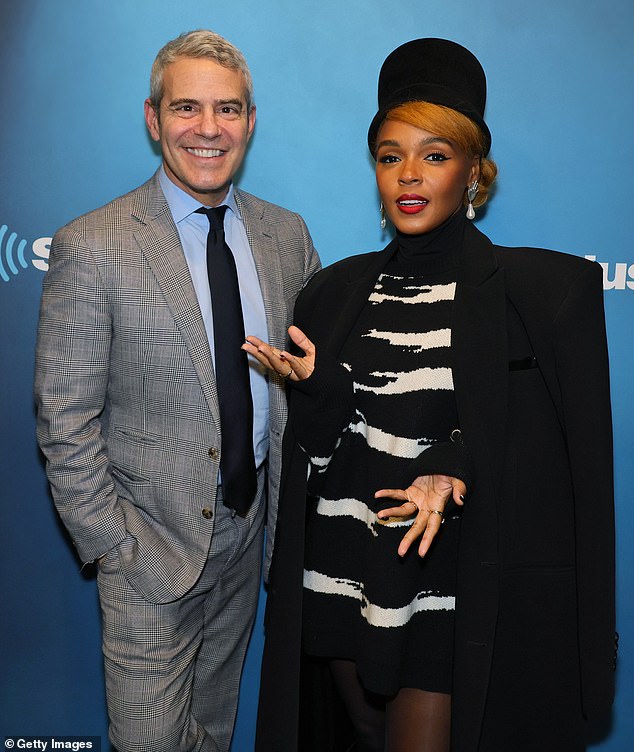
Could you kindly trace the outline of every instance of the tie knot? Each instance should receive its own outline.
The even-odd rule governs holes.
[[[197,213],[206,215],[210,224],[210,229],[215,230],[224,230],[224,216],[227,208],[226,204],[221,206],[208,208],[204,207],[201,207],[194,212]]]

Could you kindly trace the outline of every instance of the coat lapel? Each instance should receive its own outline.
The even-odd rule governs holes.
[[[473,489],[468,491],[461,526],[456,618],[455,667],[466,679],[454,687],[456,704],[467,703],[472,709],[468,719],[462,718],[459,736],[478,739],[491,663],[496,624],[499,593],[498,510],[501,499],[502,470],[505,454],[508,378],[508,348],[506,322],[506,296],[503,270],[497,267],[491,242],[472,225],[466,225],[453,313],[452,334],[453,377],[459,420],[464,439],[478,470]],[[472,583],[470,588],[460,587],[464,582]]]
[[[453,375],[459,417],[465,441],[477,457],[477,465],[491,469],[491,477],[496,480],[494,489],[498,498],[498,488],[504,454],[508,385],[508,353],[505,280],[503,270],[496,265],[491,242],[471,224],[466,226],[454,308],[452,331]]]
[[[337,325],[330,328],[323,340],[325,346],[335,356],[339,354],[375,286],[376,281],[396,249],[396,242],[394,239],[386,248],[374,255],[363,275],[357,277],[349,276],[342,290],[340,299],[334,302],[340,309],[337,318]]]
[[[140,201],[131,212],[139,224],[135,237],[155,276],[189,351],[191,358],[218,432],[220,428],[218,399],[209,344],[200,309],[178,233],[170,212],[155,175],[148,183],[147,203]]]

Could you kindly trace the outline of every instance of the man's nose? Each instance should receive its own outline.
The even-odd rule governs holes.
[[[197,126],[197,132],[202,136],[209,139],[217,137],[221,131],[218,120],[217,114],[213,108],[204,108],[201,112]]]

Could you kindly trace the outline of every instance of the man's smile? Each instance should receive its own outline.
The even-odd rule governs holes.
[[[193,155],[198,157],[209,158],[222,156],[225,152],[220,149],[209,149],[189,147],[184,147],[187,152]]]

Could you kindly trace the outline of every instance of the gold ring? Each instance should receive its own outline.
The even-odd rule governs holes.
[[[283,378],[286,379],[293,373],[293,369],[291,366],[288,373],[283,375]]]
[[[443,511],[439,510],[427,510],[431,516],[431,514],[436,514],[440,516],[441,517],[441,521],[444,517],[444,515]]]

